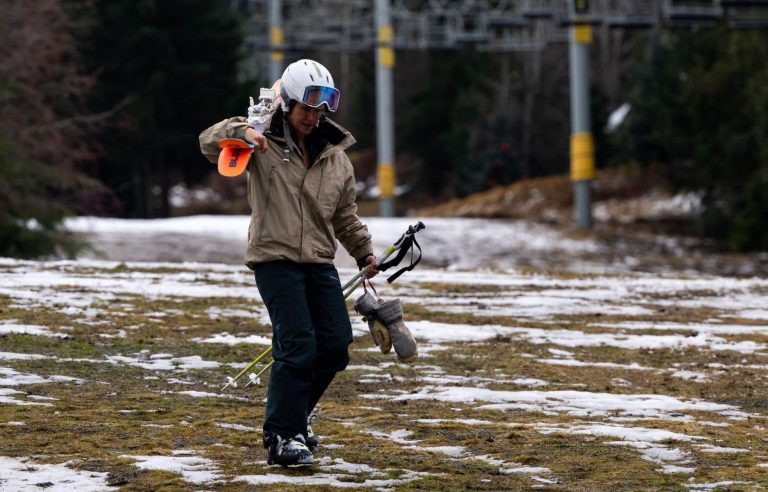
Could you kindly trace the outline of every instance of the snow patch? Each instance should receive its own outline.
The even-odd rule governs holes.
[[[116,365],[123,364],[155,371],[170,371],[179,370],[184,371],[192,369],[215,369],[220,367],[220,363],[213,361],[205,361],[199,356],[175,357],[171,354],[159,354],[149,355],[143,352],[135,354],[133,357],[118,355],[112,356],[106,356],[106,361]]]
[[[257,428],[239,424],[221,423],[216,423],[216,426],[225,429],[233,430],[241,432],[256,432],[260,431]]]
[[[0,388],[0,404],[10,404],[22,406],[53,406],[52,404],[46,403],[40,403],[21,400],[17,399],[14,395],[26,395],[26,393],[10,389]]]
[[[123,455],[119,457],[136,461],[135,466],[142,469],[166,471],[174,473],[180,474],[185,481],[197,484],[203,484],[216,481],[221,478],[221,471],[217,468],[212,460],[195,456],[196,451],[177,451],[175,456],[143,456]],[[189,453],[193,456],[184,456]]]
[[[74,377],[54,375],[46,378],[30,373],[21,373],[13,369],[4,367],[0,367],[0,386],[13,386],[50,383],[59,382],[72,382],[81,383],[84,381]]]
[[[709,490],[713,490],[724,487],[728,487],[732,485],[743,484],[750,484],[750,482],[738,481],[722,481],[720,482],[710,483],[688,484],[683,484],[687,488],[696,491]]]
[[[551,470],[545,467],[518,466],[519,467],[506,468],[502,468],[498,471],[503,474],[518,474],[516,473],[528,474],[551,473]]]
[[[44,355],[36,354],[10,353],[11,352],[0,352],[0,360],[38,360],[49,359],[50,357]]]
[[[686,467],[675,465],[665,464],[660,468],[655,470],[658,472],[668,474],[694,474],[697,468],[690,467]]]
[[[431,425],[441,425],[449,423],[455,423],[459,424],[472,426],[491,425],[498,425],[498,423],[487,420],[473,419],[417,419],[416,422]],[[515,425],[513,424],[507,424],[510,425]]]
[[[107,479],[108,473],[91,471],[77,470],[70,467],[73,462],[67,462],[60,464],[37,464],[29,458],[10,458],[0,456],[0,469],[3,473],[0,477],[0,489],[10,491],[33,490],[43,490],[55,492],[67,492],[75,490],[79,492],[99,492],[117,490],[117,487],[111,487],[107,485]]]
[[[664,395],[628,395],[573,391],[507,391],[451,386],[427,386],[413,393],[403,394],[364,394],[363,399],[388,399],[396,401],[411,400],[427,400],[471,404],[482,402],[488,402],[475,408],[495,410],[518,409],[555,414],[564,413],[578,417],[611,415],[649,417],[662,419],[669,418],[671,413],[678,413],[684,411],[708,411],[728,415],[738,414],[738,408],[730,405],[694,400],[687,401]]]
[[[385,476],[385,474],[378,470],[368,465],[362,464],[357,464],[349,463],[340,458],[333,459],[324,455],[319,461],[319,469],[326,471],[338,471],[350,474],[368,474],[371,476]]]
[[[712,445],[697,445],[696,447],[698,451],[706,453],[721,453],[725,454],[738,453],[747,453],[752,452],[748,449],[736,448],[716,446]]]
[[[68,334],[51,332],[48,328],[42,326],[18,324],[15,320],[5,320],[0,323],[0,335],[17,334],[52,337],[65,338],[69,338]]]
[[[571,359],[537,359],[536,361],[544,364],[564,366],[583,367],[597,367],[621,369],[632,370],[651,371],[655,370],[654,368],[642,366],[636,363],[628,364],[622,364],[606,362],[588,362]]]
[[[272,339],[269,337],[258,335],[250,335],[242,336],[232,335],[226,332],[222,332],[211,336],[207,338],[193,338],[191,341],[201,343],[220,344],[229,345],[250,344],[272,346]]]
[[[235,476],[234,481],[244,481],[251,485],[291,484],[301,486],[329,487],[359,489],[366,488],[375,488],[384,490],[411,482],[430,475],[429,473],[406,470],[395,470],[387,469],[388,472],[400,472],[399,478],[390,479],[367,479],[361,482],[350,481],[355,475],[319,473],[306,476],[296,476],[276,474],[252,475]]]

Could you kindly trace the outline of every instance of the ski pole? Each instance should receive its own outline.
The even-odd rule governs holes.
[[[345,284],[342,288],[345,292],[349,286],[358,281],[361,281],[365,274],[370,270],[371,266],[369,265],[361,270],[348,281]],[[381,256],[377,258],[377,264],[383,261],[390,256],[392,252],[396,250],[394,245],[387,248]],[[345,298],[349,295],[345,294]],[[359,285],[359,282],[358,283],[355,285]]]
[[[267,355],[273,350],[271,346],[251,363],[239,374],[233,378],[229,378],[228,383],[220,390],[223,391],[231,385],[233,387],[237,387],[237,380],[244,375],[244,373],[251,369]],[[249,375],[249,380],[244,387],[246,388],[253,384],[258,384],[259,377],[265,372],[273,366],[275,360],[272,360],[255,375],[253,373]],[[344,294],[344,299],[348,298],[351,293],[353,292],[360,282],[357,282],[354,287]],[[357,275],[353,278],[358,278],[362,276],[361,274],[367,271],[370,267],[366,267]],[[347,286],[354,281],[354,279],[347,283]],[[383,255],[383,260],[387,257]]]
[[[381,256],[377,258],[377,266],[382,267],[384,263],[394,252],[400,250],[406,242],[410,248],[411,243],[407,243],[407,240],[426,227],[420,220],[417,224],[409,226],[406,232],[392,245],[387,248]],[[367,266],[357,274],[341,288],[346,291],[344,297],[346,298],[365,280],[365,275],[371,266]],[[383,271],[393,265],[388,265],[379,271]],[[347,290],[351,285],[351,289]]]
[[[377,265],[379,266],[395,252],[399,250],[406,244],[411,248],[411,242],[407,241],[412,238],[416,233],[425,228],[425,226],[421,221],[416,224],[408,227],[407,231],[392,245],[387,248],[381,256],[377,258]],[[244,369],[233,378],[228,376],[228,382],[223,386],[221,392],[230,387],[237,387],[236,381],[257,364],[265,357],[271,353],[272,347],[270,346]],[[364,268],[359,272],[342,287],[344,291],[344,299],[347,299],[363,281],[367,272],[371,269],[370,265]],[[274,359],[255,376],[250,381],[246,386],[256,380],[262,374],[273,365]],[[379,271],[383,271],[394,265],[387,265]],[[398,263],[403,258],[395,258],[394,263]],[[411,268],[416,265],[412,264]],[[390,278],[390,282],[394,279]]]
[[[347,282],[343,288],[344,292],[344,299],[348,298],[365,279],[367,272],[371,269],[370,265],[362,269],[360,272]],[[377,258],[377,265],[384,262],[396,249],[394,246],[389,246],[381,256]]]
[[[249,387],[252,384],[261,384],[259,379],[262,374],[272,367],[274,363],[274,358],[258,373],[254,375],[252,372],[249,376],[249,380],[244,387],[245,388]]]
[[[223,391],[229,387],[237,387],[236,381],[240,378],[246,373],[250,370],[263,359],[272,351],[272,347],[270,346],[252,362],[233,378],[228,376],[228,382],[222,387],[221,391]]]

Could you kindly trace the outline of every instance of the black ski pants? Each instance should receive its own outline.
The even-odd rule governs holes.
[[[272,343],[274,364],[271,370],[263,429],[265,441],[274,434],[288,439],[300,433],[306,436],[307,418],[334,377],[336,373],[345,369],[349,361],[348,347],[352,340],[351,325],[337,270],[333,264],[304,264],[287,261],[275,261],[257,264],[254,269],[257,287],[270,315],[273,333]]]

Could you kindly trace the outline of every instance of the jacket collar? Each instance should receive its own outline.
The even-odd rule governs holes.
[[[318,154],[330,146],[339,150],[344,150],[356,143],[356,140],[349,131],[327,117],[323,116],[318,127],[313,130],[307,137],[307,141],[309,149],[319,149]],[[279,106],[271,120],[269,130],[265,133],[277,139],[285,140],[283,120],[285,115]]]

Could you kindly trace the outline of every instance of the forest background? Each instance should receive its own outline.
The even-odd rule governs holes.
[[[34,2],[0,0],[0,256],[35,257],[73,254],[78,246],[60,226],[65,216],[92,215],[138,218],[167,217],[179,212],[171,205],[173,189],[216,186],[213,168],[198,151],[197,134],[216,121],[245,112],[247,98],[272,83],[251,66],[244,41],[249,10],[226,0],[41,0]],[[696,192],[704,210],[685,232],[715,238],[724,249],[768,251],[768,133],[768,33],[757,30],[733,30],[721,25],[709,28],[636,31],[596,29],[591,58],[592,117],[599,168],[627,168],[654,171],[672,189]],[[530,178],[568,173],[570,116],[567,44],[551,43],[545,50],[526,53],[483,53],[472,50],[399,52],[394,73],[398,183],[403,186],[398,202],[399,214]],[[343,94],[341,109],[334,119],[352,131],[358,141],[351,154],[360,180],[371,179],[375,165],[375,67],[373,53],[288,52],[288,61],[310,56],[329,66]],[[621,106],[630,111],[618,128],[608,122]]]

